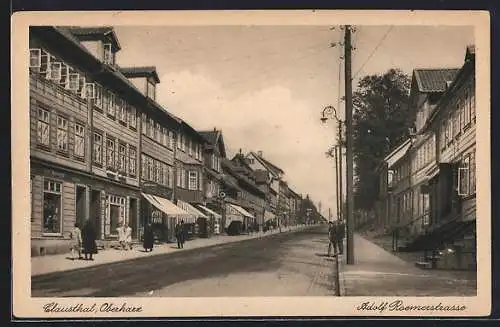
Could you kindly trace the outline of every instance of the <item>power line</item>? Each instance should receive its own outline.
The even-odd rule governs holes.
[[[364,67],[373,56],[381,45],[382,45],[382,41],[383,42],[394,27],[395,26],[390,26],[382,38],[381,38],[376,46],[362,65],[356,72],[352,78],[352,79],[356,78],[359,73],[360,72],[361,72]]]

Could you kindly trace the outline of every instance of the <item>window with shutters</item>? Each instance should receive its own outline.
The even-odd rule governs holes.
[[[49,111],[40,108],[38,109],[37,132],[37,142],[41,145],[49,147],[50,145],[50,115]]]
[[[113,170],[117,167],[115,167],[116,160],[115,147],[115,143],[114,139],[108,138],[107,137],[106,143],[107,167],[108,169]]]
[[[129,174],[132,176],[136,176],[136,171],[137,153],[136,148],[130,145],[129,144],[128,159],[129,163],[128,166]]]
[[[68,152],[68,121],[65,117],[58,116],[57,119],[57,147],[58,151]]]
[[[85,154],[85,129],[84,125],[77,123],[75,123],[74,136],[75,143],[74,148],[74,155],[80,158],[84,158]]]
[[[93,157],[94,163],[101,165],[103,164],[103,138],[102,134],[98,133],[94,133],[93,152]]]

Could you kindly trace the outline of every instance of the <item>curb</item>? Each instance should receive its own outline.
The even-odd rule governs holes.
[[[246,242],[249,241],[262,239],[268,237],[287,234],[305,230],[312,227],[317,227],[315,226],[309,226],[304,228],[286,231],[282,231],[281,233],[272,233],[258,237],[250,238],[246,239],[232,240],[228,242],[223,242],[221,243],[184,249],[183,251],[175,251],[163,253],[153,253],[149,256],[141,257],[127,258],[123,260],[112,261],[110,262],[100,263],[88,266],[81,267],[77,267],[65,270],[55,271],[37,274],[31,274],[31,278],[36,277],[47,276],[53,274],[63,273],[68,272],[74,272],[79,270],[93,268],[111,264],[115,264],[120,263],[131,261],[139,259],[150,258],[155,256],[166,255],[164,256],[173,255],[180,255],[185,252],[188,252],[201,249],[208,249],[228,245],[234,243]]]

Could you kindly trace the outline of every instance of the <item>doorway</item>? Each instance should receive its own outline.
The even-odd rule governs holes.
[[[98,190],[92,190],[91,193],[91,197],[90,210],[89,217],[93,223],[96,233],[98,239],[102,239],[103,235],[102,234],[102,228],[101,205],[101,192]]]
[[[139,236],[138,231],[138,220],[137,218],[138,200],[134,198],[130,198],[129,201],[129,225],[132,229],[132,238],[137,240]]]
[[[76,193],[75,198],[76,204],[75,203],[76,216],[76,223],[78,223],[81,229],[84,225],[84,224],[88,217],[87,216],[87,210],[86,206],[87,200],[86,187],[84,186],[76,186]]]

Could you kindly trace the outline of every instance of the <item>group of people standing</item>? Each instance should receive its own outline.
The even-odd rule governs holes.
[[[150,223],[145,226],[143,237],[143,246],[146,252],[149,252],[153,251],[154,241],[154,235],[152,226]],[[185,234],[184,221],[182,220],[176,224],[175,229],[175,235],[177,242],[177,246],[179,249],[183,248],[186,239]]]
[[[328,251],[328,256],[331,256],[331,251],[333,247],[334,252],[334,256],[339,255],[337,254],[343,255],[343,242],[345,235],[345,223],[341,220],[337,220],[336,222],[330,221],[329,223],[328,236],[329,240]]]
[[[117,228],[119,243],[120,249],[125,250],[131,250],[132,248],[132,228],[128,225],[123,224]]]
[[[70,236],[72,240],[71,249],[71,259],[73,260],[77,259],[82,260],[94,260],[92,255],[97,254],[96,233],[94,228],[91,222],[87,220],[82,230],[77,222],[75,224]],[[78,257],[74,256],[78,253]],[[83,252],[84,257],[81,256]]]

